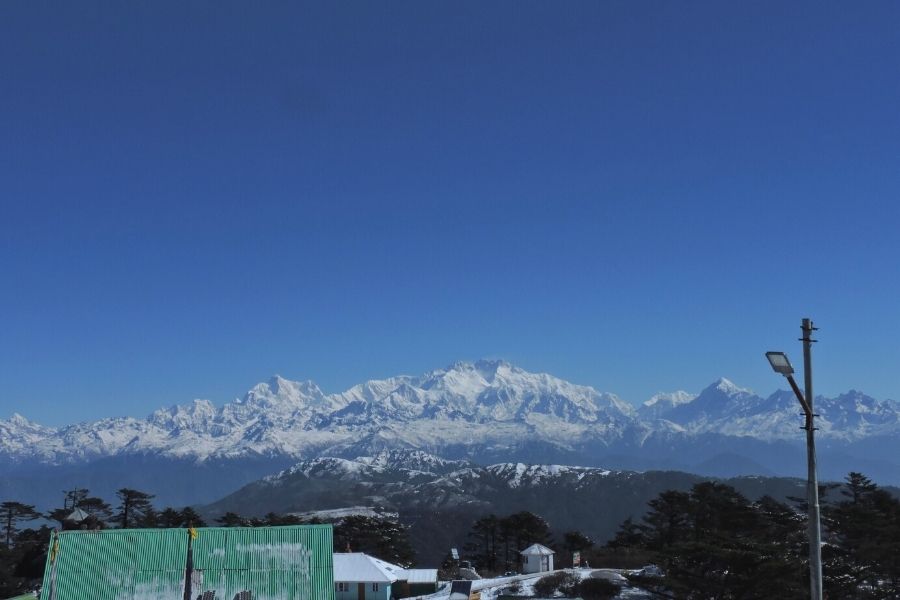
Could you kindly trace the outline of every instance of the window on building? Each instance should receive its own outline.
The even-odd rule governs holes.
[[[372,591],[375,592],[379,591],[379,584],[377,583],[372,583]]]
[[[338,585],[338,591],[341,592],[348,592],[349,590],[349,583],[347,582],[338,582],[337,587]]]

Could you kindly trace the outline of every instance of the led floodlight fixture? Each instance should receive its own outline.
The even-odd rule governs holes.
[[[782,352],[777,352],[772,351],[766,352],[766,356],[774,371],[787,377],[793,374],[794,370],[786,354]]]

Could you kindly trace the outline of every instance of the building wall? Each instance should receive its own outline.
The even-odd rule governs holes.
[[[538,555],[525,555],[523,562],[523,573],[534,573],[550,571],[554,570],[553,561],[553,555],[546,556]]]
[[[335,582],[334,595],[335,600],[358,600],[357,582]],[[339,583],[343,583],[347,585],[347,591],[339,591]]]
[[[391,596],[391,584],[387,583],[378,583],[378,591],[373,591],[371,582],[366,585],[366,596],[365,600],[390,600]]]
[[[373,582],[362,582],[364,586],[364,600],[390,600],[392,587],[390,583],[379,582],[377,591],[373,589]],[[359,582],[343,582],[348,584],[348,591],[343,592],[339,591],[339,582],[335,582],[334,589],[334,594],[335,600],[359,600]]]
[[[163,600],[183,598],[186,591],[185,573],[190,552],[192,569],[190,597],[195,598],[208,590],[224,600],[230,600],[243,591],[250,591],[254,598],[275,598],[313,600],[333,600],[333,582],[332,529],[330,525],[280,527],[171,529],[79,531],[65,531],[52,534],[41,595],[41,600]]]
[[[437,582],[432,583],[419,583],[409,584],[408,594],[410,597],[417,596],[422,596],[431,594],[437,592]]]

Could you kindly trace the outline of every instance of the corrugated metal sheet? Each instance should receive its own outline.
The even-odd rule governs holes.
[[[230,600],[241,591],[253,591],[253,600],[333,600],[332,529],[330,525],[259,528],[220,528],[198,529],[198,536],[192,545],[194,569],[202,573],[202,591],[216,591],[216,598]]]
[[[404,571],[406,580],[409,584],[428,583],[436,583],[438,579],[438,569],[407,569]]]
[[[186,530],[117,530],[61,532],[51,544],[41,596],[41,600],[103,600],[167,598],[182,591],[186,558]]]
[[[206,592],[214,593],[215,600],[232,600],[242,592],[250,592],[252,600],[334,600],[332,548],[332,529],[330,525],[254,528],[198,528],[190,544],[191,563],[193,567],[190,598],[194,600]],[[150,530],[63,531],[51,543],[40,600],[183,600],[190,534],[187,529],[154,529]]]

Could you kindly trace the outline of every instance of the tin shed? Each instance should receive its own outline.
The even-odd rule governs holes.
[[[332,529],[330,525],[303,525],[281,527],[65,531],[52,535],[40,600],[334,600],[333,584]]]

